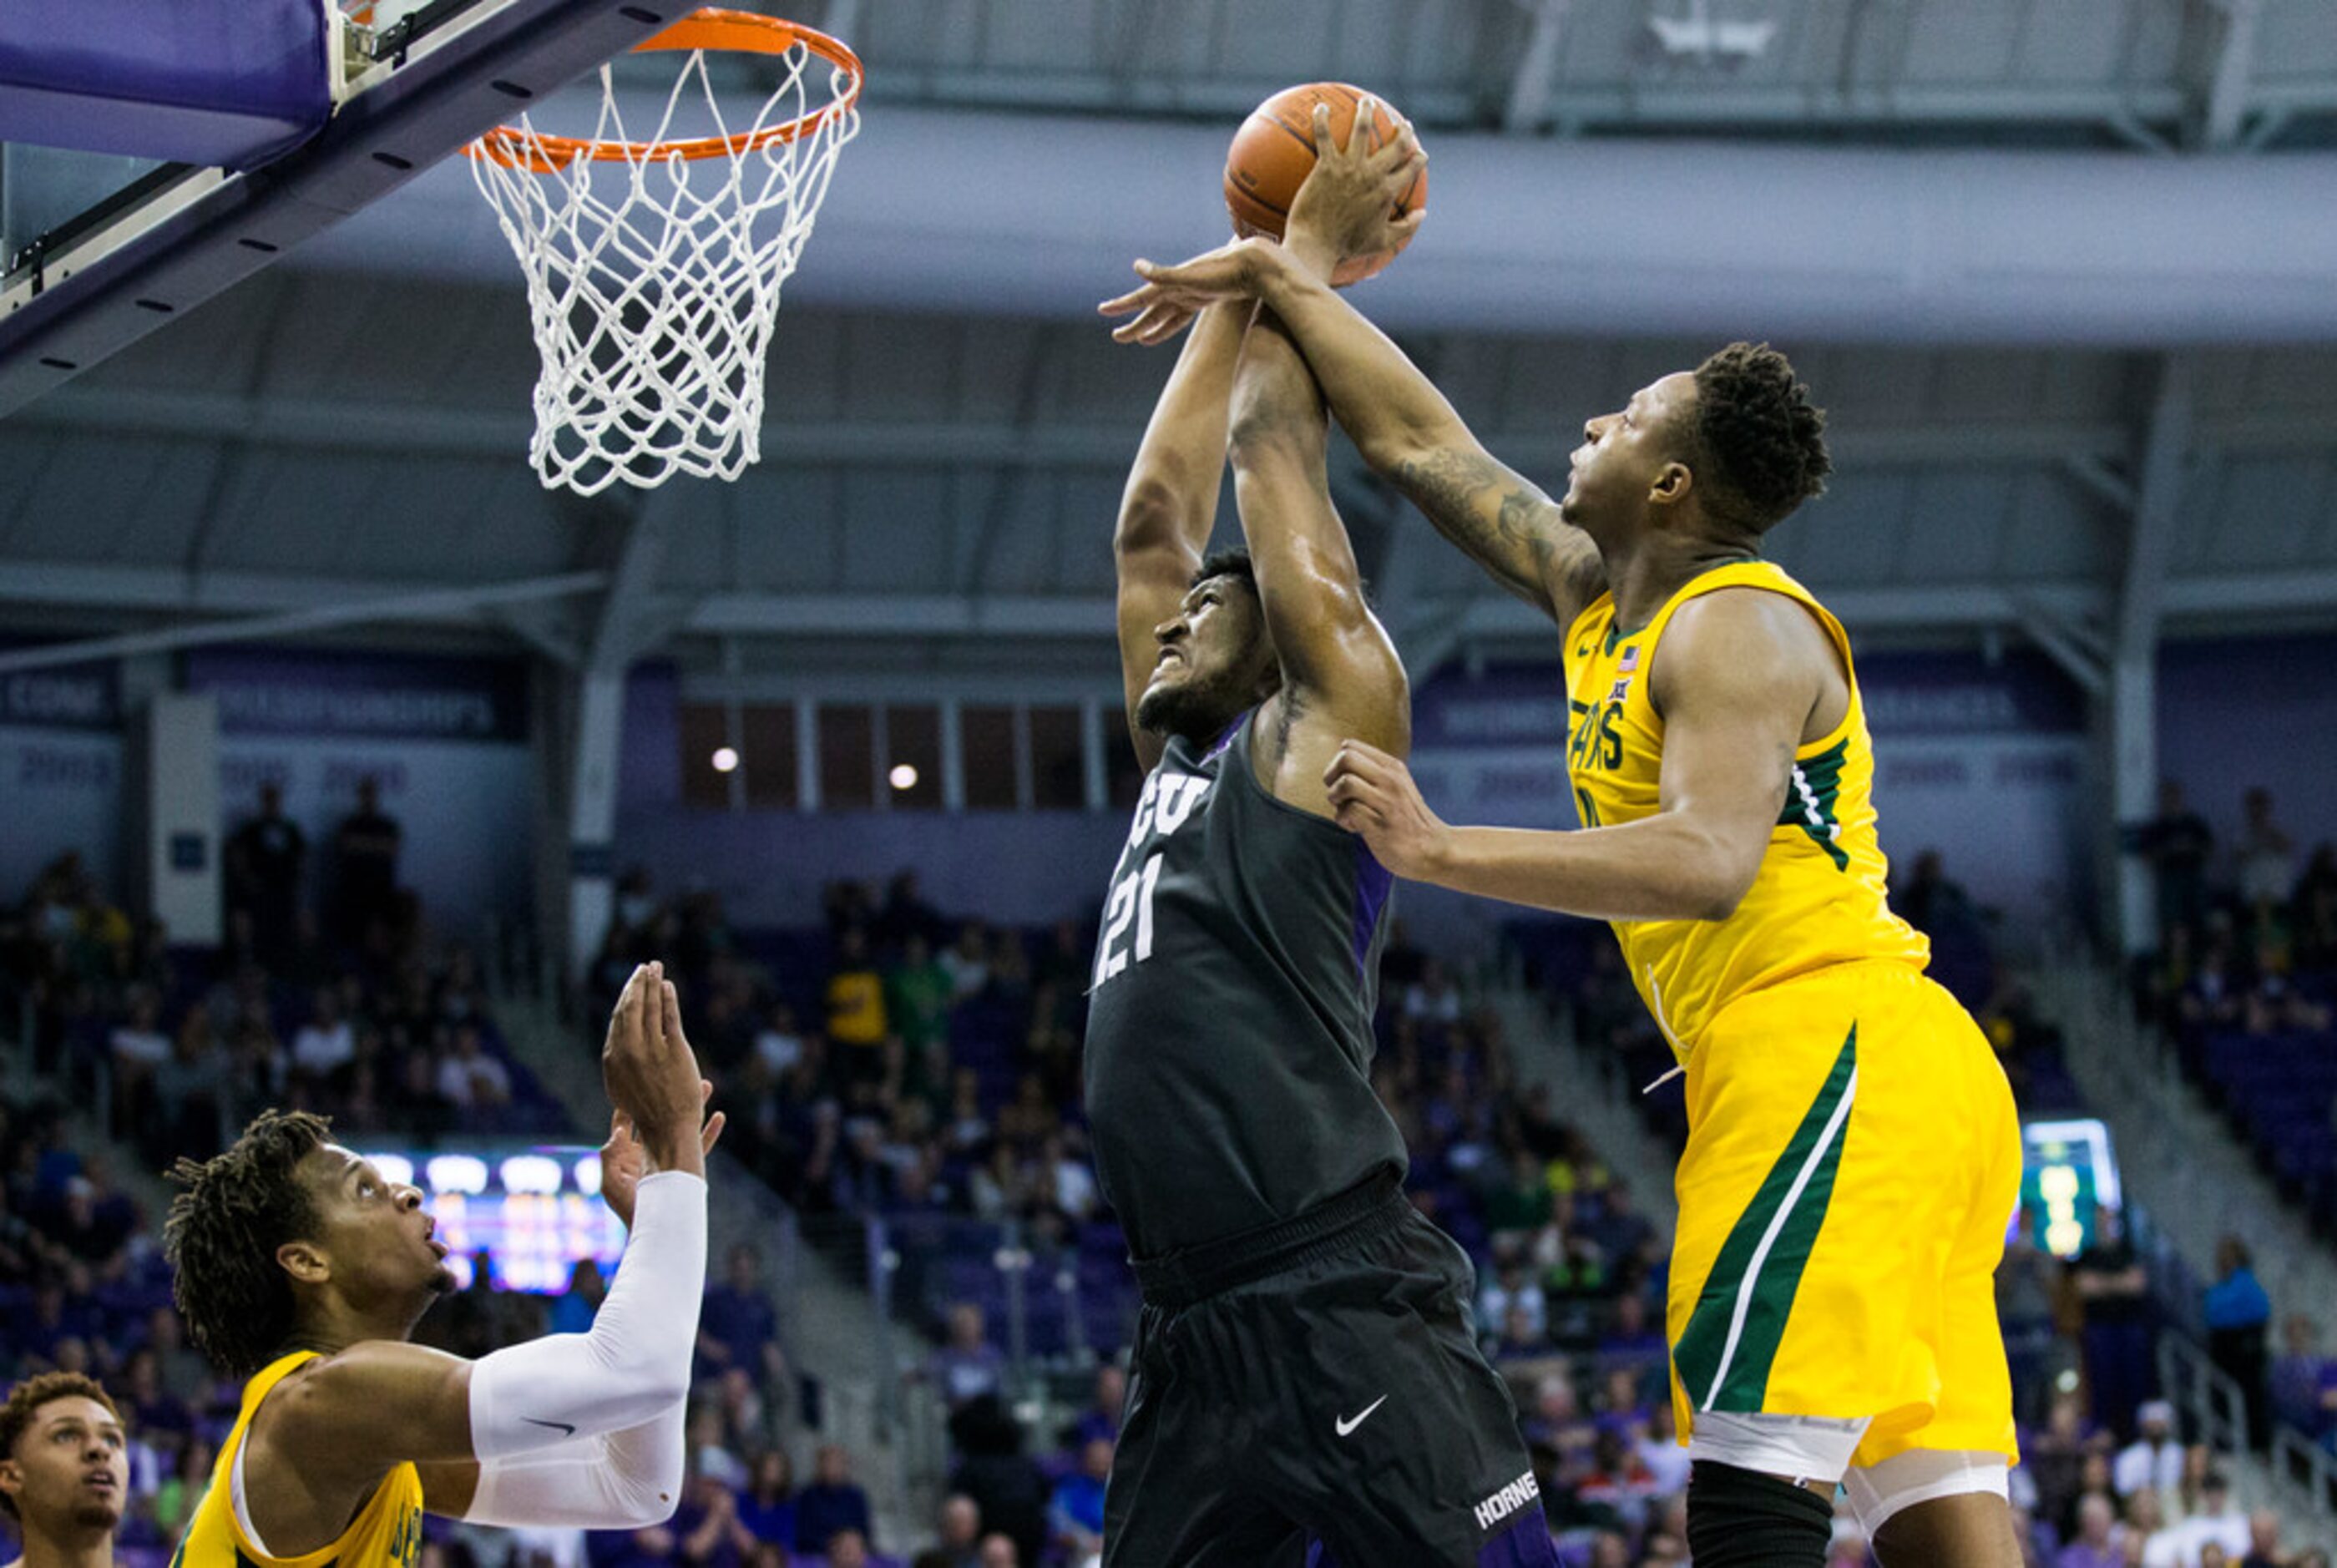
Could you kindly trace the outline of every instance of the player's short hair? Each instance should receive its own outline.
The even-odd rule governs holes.
[[[41,1406],[63,1397],[85,1397],[96,1402],[119,1422],[121,1415],[104,1388],[94,1379],[80,1373],[52,1371],[23,1380],[15,1386],[5,1404],[0,1406],[0,1459],[14,1459],[16,1446]],[[14,1495],[0,1491],[0,1510],[12,1518],[21,1517]]]
[[[265,1366],[294,1330],[296,1302],[289,1278],[279,1264],[276,1251],[287,1242],[314,1235],[318,1218],[310,1191],[297,1171],[300,1161],[328,1140],[328,1121],[310,1112],[267,1111],[254,1120],[227,1152],[200,1162],[181,1156],[168,1175],[183,1189],[172,1200],[164,1228],[163,1248],[173,1272],[173,1298],[194,1342],[222,1371],[247,1377]]]
[[[1216,577],[1233,577],[1245,583],[1254,594],[1257,592],[1254,564],[1247,549],[1237,547],[1215,551],[1207,554],[1188,583],[1188,590]]]
[[[1696,454],[1710,470],[1709,510],[1757,534],[1766,531],[1804,502],[1822,494],[1832,466],[1824,438],[1825,417],[1784,354],[1766,345],[1737,341],[1711,355],[1693,374],[1697,392]]]

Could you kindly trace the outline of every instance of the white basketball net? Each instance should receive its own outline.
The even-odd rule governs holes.
[[[856,75],[797,44],[766,57],[785,77],[746,132],[745,149],[692,161],[672,153],[607,160],[567,155],[523,118],[505,145],[512,165],[474,149],[471,167],[527,276],[532,327],[542,359],[530,455],[544,485],[592,495],[619,479],[647,489],[680,472],[730,481],[758,459],[768,348],[781,295],[812,228],[840,149],[858,130]],[[732,136],[700,51],[691,51],[650,140],[670,142],[678,108],[702,98],[719,136]],[[609,69],[603,66],[601,112],[592,142],[628,143]],[[758,132],[808,119],[800,135],[765,141]],[[824,80],[829,97],[812,103],[814,84]]]

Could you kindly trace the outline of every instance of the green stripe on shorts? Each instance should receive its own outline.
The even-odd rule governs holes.
[[[1823,1085],[1786,1147],[1731,1230],[1709,1273],[1674,1352],[1674,1366],[1695,1408],[1736,1413],[1760,1411],[1772,1364],[1784,1335],[1798,1285],[1828,1208],[1856,1085],[1856,1029],[1853,1024]]]

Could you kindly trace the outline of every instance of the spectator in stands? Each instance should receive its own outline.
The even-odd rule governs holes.
[[[1477,1322],[1481,1335],[1497,1334],[1506,1323],[1512,1306],[1523,1311],[1530,1338],[1537,1342],[1546,1336],[1548,1326],[1547,1302],[1540,1285],[1528,1274],[1525,1262],[1515,1243],[1496,1242],[1494,1269],[1481,1289],[1476,1305]]]
[[[228,908],[249,916],[256,952],[270,966],[279,966],[292,950],[307,853],[306,838],[298,825],[283,815],[281,785],[270,780],[260,785],[259,811],[230,834],[223,848],[222,864]]]
[[[1069,1434],[1068,1447],[1082,1451],[1087,1444],[1100,1439],[1117,1444],[1127,1390],[1127,1374],[1117,1363],[1107,1361],[1097,1367],[1090,1404],[1073,1423]]]
[[[2249,1250],[2237,1236],[2226,1234],[2219,1242],[2216,1254],[2217,1279],[2205,1290],[2205,1317],[2210,1357],[2217,1367],[2237,1383],[2247,1399],[2251,1446],[2261,1449],[2270,1440],[2267,1389],[2268,1332],[2272,1308],[2268,1296],[2254,1273]]]
[[[588,1333],[608,1288],[597,1263],[590,1258],[578,1258],[572,1266],[567,1286],[561,1295],[553,1298],[548,1310],[547,1331],[554,1333]]]
[[[955,943],[941,955],[938,961],[950,975],[953,1003],[962,1003],[983,992],[990,983],[991,946],[986,926],[979,920],[962,923]]]
[[[1551,1221],[1555,1207],[1547,1162],[1529,1150],[1521,1149],[1510,1160],[1508,1179],[1496,1187],[1485,1197],[1485,1223],[1496,1236],[1536,1231]]]
[[[113,1071],[112,1127],[119,1132],[132,1131],[147,1120],[154,1074],[171,1055],[171,1042],[160,1027],[161,1002],[152,991],[140,987],[132,989],[127,1014],[110,1033],[107,1043]]]
[[[1892,906],[1912,925],[1929,935],[1959,934],[1978,929],[1979,915],[1967,891],[1946,875],[1941,851],[1926,848],[1916,856],[1911,869],[1891,898]]]
[[[2269,1509],[2257,1510],[2250,1519],[2250,1536],[2247,1552],[2239,1561],[2240,1568],[2289,1568],[2290,1558],[2281,1546],[2282,1522],[2278,1514]]]
[[[2306,1316],[2293,1313],[2283,1324],[2283,1353],[2273,1362],[2269,1377],[2271,1403],[2276,1417],[2315,1437],[2323,1437],[2337,1423],[2337,1363],[2320,1354],[2318,1324]]]
[[[831,1536],[824,1551],[822,1561],[826,1568],[868,1568],[869,1552],[865,1533],[854,1529],[843,1529]]]
[[[334,934],[347,947],[365,947],[375,927],[393,925],[396,912],[397,864],[403,832],[396,819],[380,810],[378,780],[369,774],[357,783],[356,809],[339,822],[334,836]]]
[[[2106,1205],[2097,1210],[2094,1240],[2073,1262],[2069,1271],[2082,1310],[2086,1372],[2097,1418],[2114,1430],[2130,1430],[2136,1408],[2151,1390],[2152,1316],[2146,1269],[2126,1236],[2119,1210]]]
[[[511,1102],[512,1080],[503,1062],[484,1050],[479,1027],[474,1022],[464,1021],[452,1029],[450,1050],[439,1063],[435,1085],[440,1097],[464,1113],[488,1112]]]
[[[2078,1502],[2075,1536],[2064,1546],[2056,1560],[2056,1568],[2122,1568],[2121,1531],[2114,1506],[2107,1495],[2097,1492],[2086,1494]]]
[[[759,1544],[739,1519],[735,1492],[720,1479],[708,1473],[695,1475],[670,1526],[678,1542],[680,1560],[693,1568],[746,1568],[758,1553]]]
[[[2207,907],[2207,869],[2213,855],[2214,835],[2206,820],[2187,804],[2181,784],[2168,778],[2159,784],[2157,815],[2135,833],[2134,848],[2151,867],[2156,892],[2156,917],[2162,946],[2170,931],[2179,926],[2195,931],[2203,926]]]
[[[2297,967],[2302,971],[2326,973],[2337,969],[2337,845],[2325,840],[2315,846],[2293,897],[2293,913]]]
[[[153,1070],[152,1114],[140,1141],[149,1163],[161,1168],[171,1156],[182,1154],[200,1161],[217,1153],[224,1146],[222,1123],[231,1110],[222,1100],[231,1066],[224,1042],[214,1028],[209,1005],[200,998],[189,1006],[174,1035],[170,1056]]]
[[[2173,1529],[2178,1542],[2177,1559],[2182,1562],[2205,1561],[2205,1553],[2212,1548],[2236,1563],[2248,1550],[2250,1543],[2250,1522],[2246,1514],[2232,1505],[2227,1480],[2222,1473],[2210,1468],[2200,1480],[2198,1505]]]
[[[292,1070],[314,1081],[325,1081],[351,1063],[356,1056],[356,1035],[350,1022],[342,1015],[339,995],[336,986],[318,986],[314,993],[310,1015],[295,1034],[291,1053]]]
[[[1431,956],[1422,962],[1418,978],[1402,992],[1403,1011],[1407,1016],[1426,1023],[1454,1024],[1462,1017],[1462,1001],[1458,989],[1440,961]]]
[[[885,975],[885,1001],[890,1024],[913,1056],[921,1056],[947,1045],[953,985],[949,970],[934,958],[927,937],[919,930],[909,933],[901,943],[899,960]]]
[[[749,1486],[738,1502],[738,1519],[757,1541],[787,1548],[797,1538],[797,1508],[790,1457],[784,1447],[774,1446],[762,1450],[754,1459]]]
[[[2173,1435],[2174,1409],[2168,1402],[2156,1399],[2144,1402],[2137,1410],[2138,1434],[2137,1440],[2116,1455],[2111,1481],[2117,1495],[2123,1499],[2143,1491],[2174,1490],[2180,1482],[2185,1453]]]
[[[727,1257],[725,1282],[707,1289],[701,1303],[698,1351],[700,1375],[712,1379],[733,1368],[743,1368],[758,1380],[777,1380],[786,1374],[786,1362],[778,1342],[777,1318],[770,1296],[762,1286],[760,1253],[750,1244],[733,1245]]]
[[[151,1506],[155,1528],[165,1540],[179,1540],[210,1478],[217,1453],[210,1438],[200,1432],[193,1434],[172,1458],[170,1470],[159,1485]]]
[[[2243,801],[2243,823],[2234,848],[2237,890],[2244,906],[2286,905],[2296,880],[2294,840],[2275,818],[2273,799],[2269,790],[2258,785],[2246,790]]]
[[[1048,1506],[1049,1531],[1055,1547],[1066,1555],[1075,1568],[1084,1568],[1100,1560],[1103,1544],[1105,1491],[1113,1459],[1113,1445],[1108,1441],[1096,1438],[1083,1447],[1079,1469],[1057,1483]]]
[[[980,1568],[1020,1568],[1022,1558],[1014,1540],[1002,1533],[992,1533],[983,1539],[979,1561]]]
[[[816,1454],[814,1481],[797,1496],[796,1550],[804,1553],[826,1551],[833,1537],[846,1533],[856,1534],[864,1549],[872,1530],[870,1504],[865,1491],[851,1479],[850,1455],[841,1445],[823,1445]]]
[[[773,1003],[766,1014],[763,1025],[754,1036],[754,1057],[776,1080],[790,1073],[805,1056],[806,1045],[794,1007],[783,1000]]]
[[[2166,1526],[2161,1494],[2156,1489],[2146,1487],[2124,1498],[2121,1522],[2123,1528],[2122,1544],[2125,1561],[2136,1568],[2176,1568],[2176,1541]]]
[[[725,1491],[734,1493],[747,1486],[750,1475],[745,1461],[732,1446],[724,1412],[719,1404],[709,1401],[698,1402],[689,1413],[686,1432],[686,1454],[692,1476],[715,1483]],[[701,1506],[710,1502],[710,1497],[697,1500]]]
[[[847,1083],[873,1083],[882,1075],[883,1045],[890,1031],[882,978],[870,957],[865,936],[857,926],[848,927],[839,936],[836,963],[826,985],[826,1036],[841,1049],[836,1064]]]
[[[964,1494],[953,1493],[944,1498],[937,1514],[934,1543],[914,1559],[914,1568],[981,1568],[981,1517],[978,1504]]]
[[[947,1406],[953,1412],[973,1400],[1000,1394],[1005,1372],[1005,1357],[987,1338],[986,1317],[980,1306],[970,1301],[953,1304],[946,1312],[946,1340],[932,1356],[925,1372],[939,1390]]]
[[[1019,1558],[1036,1563],[1046,1542],[1049,1488],[1041,1469],[1023,1453],[1023,1428],[996,1395],[986,1395],[967,1402],[952,1414],[948,1425],[950,1438],[961,1458],[951,1478],[951,1488],[974,1499],[987,1529],[1012,1538]]]
[[[20,1568],[113,1568],[115,1542],[128,1503],[130,1480],[123,1428],[117,1411],[103,1387],[86,1377],[57,1372],[30,1378],[15,1387],[0,1410],[0,1507],[22,1533]]]

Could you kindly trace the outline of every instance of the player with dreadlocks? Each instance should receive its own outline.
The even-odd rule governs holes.
[[[2017,1114],[1989,1044],[1953,997],[1924,975],[1929,945],[1889,908],[1871,798],[1873,756],[1843,627],[1808,591],[1760,554],[1766,533],[1822,489],[1830,469],[1822,415],[1781,353],[1740,342],[1637,390],[1619,410],[1588,420],[1559,500],[1492,458],[1429,381],[1304,260],[1374,250],[1415,172],[1407,131],[1371,152],[1366,100],[1345,150],[1317,112],[1318,162],[1291,207],[1287,247],[1246,240],[1173,269],[1137,263],[1146,285],[1103,309],[1133,315],[1122,340],[1160,342],[1219,300],[1260,299],[1296,339],[1335,415],[1366,458],[1503,585],[1549,614],[1560,632],[1569,716],[1567,758],[1580,832],[1448,827],[1428,809],[1402,760],[1353,739],[1325,770],[1336,818],[1395,873],[1470,893],[1612,921],[1637,985],[1685,1072],[1690,1135],[1677,1174],[1680,1217],[1668,1279],[1674,1403],[1692,1458],[1687,1531],[1697,1568],[1818,1568],[1828,1552],[1833,1488],[1843,1482],[1883,1563],[2014,1568],[2022,1561],[2005,1496],[2015,1428],[1991,1284],[2021,1172]]]
[[[237,1416],[172,1568],[409,1568],[419,1553],[424,1511],[489,1524],[634,1529],[670,1515],[684,1475],[684,1406],[706,1270],[705,1161],[723,1119],[699,1123],[707,1086],[682,1034],[675,990],[654,964],[635,970],[614,1010],[601,1063],[615,1116],[603,1157],[602,1194],[631,1232],[621,1266],[588,1334],[549,1336],[471,1361],[406,1342],[416,1321],[455,1282],[418,1190],[386,1181],[370,1162],[330,1140],[328,1123],[309,1113],[263,1112],[225,1153],[200,1164],[181,1160],[164,1237],[179,1308],[196,1344],[223,1370],[248,1378]]]

